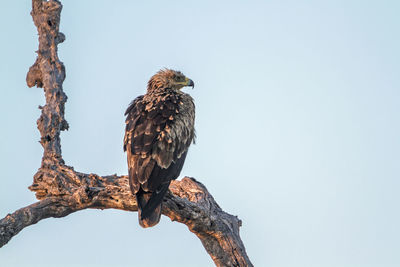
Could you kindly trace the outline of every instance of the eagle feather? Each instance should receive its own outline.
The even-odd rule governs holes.
[[[129,181],[131,190],[137,199],[139,215],[139,222],[142,227],[150,227],[158,223],[160,219],[163,199],[168,189],[170,182],[178,177],[183,166],[189,146],[195,139],[194,121],[195,117],[195,107],[192,97],[180,90],[184,86],[194,86],[193,82],[180,72],[166,69],[160,71],[150,79],[146,94],[138,97],[130,104],[125,113],[127,117],[124,141],[124,151],[127,151],[127,158],[129,173]]]

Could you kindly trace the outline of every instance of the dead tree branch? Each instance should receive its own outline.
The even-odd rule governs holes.
[[[57,45],[65,40],[65,36],[59,31],[60,17],[62,6],[58,0],[33,0],[31,14],[39,34],[39,45],[37,60],[29,70],[26,80],[29,87],[35,86],[44,88],[46,100],[46,105],[41,107],[42,113],[37,123],[41,136],[40,142],[44,149],[41,166],[34,176],[33,184],[28,188],[35,192],[39,202],[20,209],[0,220],[0,248],[7,243],[24,228],[50,217],[64,217],[74,212],[87,208],[104,209],[117,209],[129,211],[137,211],[137,204],[129,189],[127,177],[114,175],[108,176],[101,176],[94,174],[86,174],[75,171],[72,167],[65,165],[61,152],[60,132],[68,129],[68,124],[64,117],[64,107],[67,97],[63,90],[62,85],[65,78],[65,69],[57,54]],[[215,201],[204,185],[191,178],[186,177],[180,181],[172,181],[170,191],[164,199],[163,214],[176,221],[187,225],[190,231],[197,235],[217,266],[252,266],[239,235],[239,229],[241,222],[238,218],[223,211]]]

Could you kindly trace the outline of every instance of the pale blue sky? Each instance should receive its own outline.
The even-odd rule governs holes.
[[[400,51],[400,1],[162,1],[70,1],[63,1],[61,28],[67,40],[59,46],[60,59],[65,63],[67,72],[64,88],[69,98],[66,107],[66,116],[71,130],[62,133],[63,154],[67,164],[74,166],[76,170],[101,174],[127,174],[126,156],[123,152],[124,110],[132,99],[145,92],[146,81],[160,68],[168,67],[180,70],[195,81],[196,87],[190,93],[196,101],[197,144],[191,148],[182,174],[195,177],[206,185],[223,209],[243,219],[241,235],[254,266],[293,267],[400,266],[399,194],[400,184]],[[138,226],[136,212],[85,210],[61,219],[48,219],[25,229],[0,250],[1,265],[5,267],[98,266],[213,266],[201,243],[187,228],[164,217],[156,228],[144,230]],[[3,94],[0,100],[0,138],[1,154],[0,217],[35,201],[34,194],[27,190],[40,163],[42,153],[36,123],[39,113],[37,106],[45,103],[42,90],[25,86],[25,74],[34,61],[37,48],[37,34],[30,15],[30,0],[3,2],[0,19],[1,43],[0,81]]]

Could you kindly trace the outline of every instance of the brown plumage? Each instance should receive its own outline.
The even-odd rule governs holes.
[[[124,143],[124,149],[127,153],[130,189],[135,196],[138,204],[139,222],[142,227],[150,227],[156,225],[160,219],[163,199],[168,189],[171,180],[176,179],[179,175],[183,166],[188,149],[195,137],[194,123],[195,115],[195,108],[192,97],[180,90],[185,86],[194,86],[193,81],[187,78],[179,71],[164,69],[155,74],[148,83],[147,93],[132,101],[125,113],[127,116]]]

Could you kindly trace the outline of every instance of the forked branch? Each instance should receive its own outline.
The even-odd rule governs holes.
[[[41,115],[37,122],[41,137],[40,141],[44,150],[41,166],[35,175],[33,183],[29,188],[36,193],[39,202],[20,209],[0,220],[0,248],[24,228],[50,217],[63,217],[80,210],[89,208],[102,209],[110,208],[131,211],[137,211],[137,204],[129,189],[127,177],[114,175],[108,176],[101,176],[94,174],[86,174],[75,171],[72,167],[65,165],[61,152],[60,132],[69,128],[64,116],[64,105],[67,99],[62,87],[65,76],[65,69],[57,54],[57,45],[65,40],[65,36],[59,32],[60,17],[62,6],[58,0],[33,0],[31,14],[39,34],[39,46],[37,59],[27,74],[27,83],[29,87],[43,87],[46,99],[46,105],[42,109]],[[187,225],[190,231],[197,235],[217,266],[252,266],[239,235],[239,229],[241,222],[238,218],[223,211],[215,201],[204,185],[191,178],[186,177],[180,181],[172,181],[170,191],[165,198],[162,212],[172,220]]]

